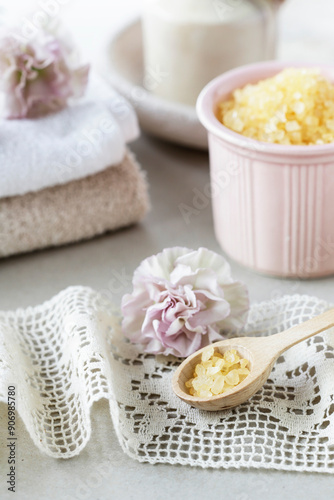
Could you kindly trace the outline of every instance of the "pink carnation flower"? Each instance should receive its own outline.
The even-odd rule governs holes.
[[[34,117],[51,111],[55,111],[65,107],[69,98],[83,96],[88,80],[89,65],[80,66],[74,60],[74,50],[67,41],[43,31],[39,30],[38,35],[31,41],[23,42],[16,37],[14,33],[3,33],[0,39],[0,89],[3,93],[3,115],[8,118],[17,118]]]
[[[247,289],[245,285],[232,279],[230,266],[222,256],[203,248],[196,251],[177,247],[168,249],[143,261],[134,273],[133,282],[133,292],[124,296],[122,300],[123,332],[133,343],[140,343],[146,352],[157,354],[172,354],[179,357],[186,357],[201,348],[211,343],[222,339],[222,332],[239,330],[245,322],[249,305]]]

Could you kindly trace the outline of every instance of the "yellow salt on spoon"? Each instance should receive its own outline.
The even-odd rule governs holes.
[[[204,397],[195,396],[190,394],[186,383],[193,378],[193,374],[197,365],[201,363],[202,353],[209,348],[206,347],[196,352],[183,361],[174,374],[172,385],[174,393],[187,404],[200,409],[210,411],[216,411],[235,407],[246,401],[259,391],[268,378],[275,362],[280,355],[293,346],[334,326],[334,308],[326,312],[290,329],[268,337],[242,337],[229,339],[212,344],[215,353],[219,353],[223,355],[228,351],[235,350],[240,358],[248,360],[250,373],[245,379],[232,388],[221,394]]]

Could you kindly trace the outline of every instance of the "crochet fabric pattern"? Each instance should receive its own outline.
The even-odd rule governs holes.
[[[119,313],[105,297],[89,288],[73,287],[65,290],[43,305],[13,312],[0,312],[0,401],[6,402],[7,385],[15,383],[18,395],[17,408],[34,442],[42,452],[56,458],[69,458],[79,454],[88,442],[91,432],[90,409],[94,401],[104,397],[109,398],[111,417],[121,446],[128,455],[142,462],[180,464],[218,468],[260,468],[334,473],[334,416],[333,385],[334,365],[333,330],[316,336],[292,348],[279,358],[268,380],[261,390],[247,402],[234,409],[211,413],[191,408],[176,397],[171,388],[172,375],[181,360],[174,357],[155,356],[143,353],[139,346],[128,343],[121,332]],[[256,336],[272,335],[321,313],[329,308],[329,304],[316,298],[294,295],[252,306],[246,326],[242,334]]]

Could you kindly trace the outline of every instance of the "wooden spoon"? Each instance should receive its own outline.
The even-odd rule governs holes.
[[[235,349],[241,357],[249,360],[250,368],[250,373],[240,384],[220,395],[204,398],[195,397],[190,395],[184,384],[192,377],[196,365],[201,362],[201,354],[206,348],[201,349],[183,361],[174,374],[172,385],[175,394],[186,403],[197,408],[209,411],[216,411],[234,407],[246,401],[258,391],[259,391],[269,376],[275,362],[280,355],[291,347],[334,326],[334,308],[324,313],[299,325],[277,334],[266,337],[246,337],[234,338],[218,342],[213,344],[215,351],[223,354],[226,350]]]

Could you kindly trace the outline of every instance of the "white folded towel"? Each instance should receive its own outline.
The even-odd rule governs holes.
[[[24,194],[83,178],[101,171],[110,166],[119,164],[124,158],[127,143],[137,138],[140,133],[135,112],[129,103],[95,75],[91,75],[86,94],[83,98],[63,110],[40,118],[15,120],[0,119],[0,198]]]

